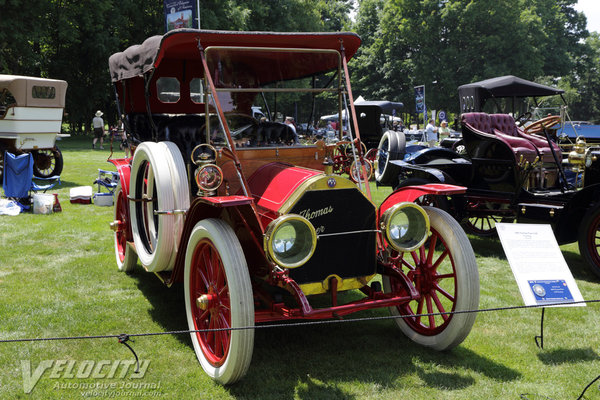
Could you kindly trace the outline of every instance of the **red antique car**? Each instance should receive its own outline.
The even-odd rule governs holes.
[[[440,350],[454,348],[466,338],[474,322],[475,314],[451,312],[478,308],[479,284],[476,261],[468,239],[458,224],[445,211],[416,205],[411,201],[425,194],[446,195],[463,192],[465,188],[448,185],[429,185],[396,191],[377,206],[371,199],[368,183],[357,173],[357,183],[333,172],[335,145],[299,143],[291,127],[275,120],[274,116],[290,114],[302,105],[311,110],[315,99],[328,101],[328,113],[348,105],[355,116],[347,64],[360,45],[360,37],[351,33],[275,33],[210,31],[183,29],[152,37],[110,57],[110,70],[129,141],[135,147],[134,158],[112,160],[120,175],[113,223],[117,266],[125,272],[135,268],[138,258],[145,270],[155,274],[167,285],[184,281],[186,313],[194,349],[205,372],[223,384],[233,383],[245,375],[252,358],[255,323],[340,318],[358,311],[385,307],[400,318],[395,320],[400,329],[415,342]],[[361,146],[356,145],[351,153],[359,172],[365,164]],[[250,115],[259,100],[267,117],[258,121]],[[357,126],[350,126],[351,144],[361,143]],[[340,294],[352,290],[363,293],[358,300]],[[298,111],[297,120],[310,114]],[[319,307],[312,300],[320,296]]]

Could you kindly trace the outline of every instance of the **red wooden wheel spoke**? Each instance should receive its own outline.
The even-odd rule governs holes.
[[[418,315],[416,318],[416,323],[419,324],[421,323],[421,318],[422,318],[420,314],[423,314],[423,310],[424,298],[420,298],[422,299],[419,299],[417,308],[416,313]]]
[[[427,309],[427,313],[430,314],[434,313],[431,296],[429,295],[427,296],[426,297]],[[428,316],[429,324],[429,328],[434,328],[435,326],[435,317],[434,315],[430,315]]]
[[[215,332],[216,331],[209,331],[213,329],[214,329],[214,319],[211,314],[211,316],[209,320],[208,327],[204,328],[209,330],[206,334],[206,342],[208,346],[210,351],[214,353]]]
[[[420,263],[419,256],[418,256],[416,251],[410,252],[413,259],[415,267],[419,265]]]
[[[444,307],[439,298],[435,292],[433,292],[431,296],[433,298],[434,302],[435,303],[439,313],[442,313],[441,316],[445,322],[449,317],[449,315],[447,314],[442,314],[446,312],[446,311]]]
[[[210,311],[208,310],[204,310],[201,314],[196,317],[197,325],[197,326],[199,325],[208,318],[209,318]]]
[[[445,249],[443,253],[437,258],[436,262],[432,265],[432,269],[433,271],[437,271],[437,269],[440,265],[445,259],[448,255],[449,253],[447,249]]]
[[[220,338],[221,338],[220,342],[222,343],[223,349],[227,349],[229,347],[229,343],[231,335],[231,331],[229,330],[222,330],[224,331],[220,331]],[[223,329],[229,329],[231,328],[227,320],[224,315],[220,315],[219,319],[221,320],[220,328]]]
[[[429,250],[428,256],[427,259],[427,265],[432,265],[432,261],[435,250],[436,245],[437,241],[437,235],[432,235],[430,239]]]
[[[409,269],[409,270],[413,271],[415,270],[415,266],[412,265],[407,261],[403,259],[401,261],[401,265],[403,265]],[[418,262],[415,262],[415,264],[418,264]]]
[[[206,273],[206,277],[209,287],[213,286],[215,282],[215,277],[214,279],[215,274],[214,267],[215,269],[214,260],[214,255],[211,248],[207,244],[204,254],[204,262]]]
[[[445,290],[442,288],[436,283],[434,286],[437,291],[453,302],[454,302],[455,298]]]
[[[204,290],[200,290],[199,286],[198,288],[199,290],[199,294],[205,294],[209,287],[209,282],[205,274],[205,271],[199,268],[197,270],[197,274],[202,282],[202,283]]]

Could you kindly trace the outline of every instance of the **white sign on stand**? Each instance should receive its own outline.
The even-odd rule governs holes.
[[[503,248],[516,280],[525,305],[551,305],[560,304],[564,306],[585,306],[585,303],[569,304],[576,302],[583,302],[583,298],[562,254],[550,225],[542,224],[531,224],[497,223],[496,226]]]

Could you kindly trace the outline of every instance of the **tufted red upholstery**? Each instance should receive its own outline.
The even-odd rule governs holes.
[[[492,127],[497,130],[501,132],[510,136],[519,137],[516,124],[512,116],[507,114],[491,114],[490,116]]]
[[[527,134],[517,127],[513,117],[507,114],[492,114],[490,116],[492,128],[497,130],[507,135],[524,139],[530,142],[540,157],[540,161],[549,163],[554,162],[553,156],[546,140]],[[553,144],[556,153],[560,160],[562,156],[560,150],[556,144]]]
[[[500,140],[508,146],[512,151],[517,162],[522,156],[525,161],[533,162],[538,155],[535,146],[525,139],[518,137],[517,132],[510,130],[512,119],[512,127],[516,128],[514,121],[509,115],[501,114],[489,115],[485,113],[467,113],[462,116],[463,124],[468,124],[477,134],[485,136],[489,135],[492,137]],[[500,127],[514,134],[508,134],[497,128]],[[504,117],[508,117],[507,119],[501,118],[496,118],[499,116]]]
[[[468,124],[477,131],[484,132],[482,133],[492,134],[492,129],[491,120],[489,115],[485,113],[475,112],[471,113],[466,113],[462,115],[462,120],[463,124]]]

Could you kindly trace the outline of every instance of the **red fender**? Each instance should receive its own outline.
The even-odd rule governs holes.
[[[113,159],[107,160],[111,163],[116,167],[119,174],[120,181],[123,193],[127,196],[129,195],[129,187],[131,167],[132,158],[124,158],[122,159]]]
[[[175,282],[182,281],[188,240],[197,222],[207,218],[217,218],[225,221],[232,227],[240,241],[248,264],[253,273],[260,275],[266,275],[269,271],[269,264],[262,248],[263,229],[252,205],[254,200],[250,197],[238,195],[196,198],[192,203],[187,214],[174,267],[170,275],[162,281],[169,286]]]
[[[124,159],[113,159],[107,160],[116,166],[121,186],[121,195],[126,203],[127,204],[126,211],[126,237],[128,242],[133,242],[133,237],[131,225],[131,221],[129,213],[129,205],[128,201],[131,166],[132,158],[128,158]],[[115,203],[116,205],[116,198]]]
[[[467,188],[465,187],[446,184],[428,184],[416,186],[410,186],[399,188],[387,197],[382,203],[378,211],[378,218],[388,209],[398,203],[405,202],[413,202],[418,198],[424,195],[430,194],[437,195],[447,195],[462,194],[466,192]]]

